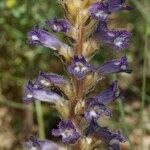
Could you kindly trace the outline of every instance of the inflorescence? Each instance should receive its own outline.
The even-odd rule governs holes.
[[[52,135],[56,137],[61,137],[60,143],[53,142],[48,140],[41,140],[35,137],[31,137],[29,141],[26,143],[27,149],[54,150],[91,150],[98,149],[101,142],[104,142],[107,146],[109,150],[120,150],[119,142],[124,142],[128,139],[119,131],[112,132],[106,127],[102,127],[100,121],[104,117],[110,118],[112,115],[112,111],[106,107],[108,105],[119,98],[121,100],[123,97],[123,93],[119,90],[118,81],[114,81],[111,86],[96,95],[89,98],[89,94],[99,81],[103,79],[106,75],[119,73],[123,72],[127,73],[131,72],[127,57],[123,56],[120,58],[116,58],[105,62],[98,67],[95,66],[89,63],[99,49],[99,46],[108,45],[112,49],[120,52],[129,46],[129,41],[131,37],[131,33],[125,30],[119,30],[109,29],[107,25],[110,15],[117,12],[125,10],[127,11],[132,9],[132,7],[125,5],[123,0],[58,0],[65,13],[65,19],[57,19],[57,18],[45,21],[46,25],[54,32],[60,32],[66,36],[67,36],[71,44],[67,44],[58,39],[54,34],[50,33],[46,30],[36,26],[33,30],[28,33],[28,43],[34,45],[41,45],[50,48],[63,62],[65,66],[65,70],[68,74],[69,78],[67,79],[63,76],[52,73],[47,73],[43,71],[40,72],[38,77],[32,81],[28,82],[25,89],[25,95],[22,100],[26,103],[29,103],[33,101],[41,101],[51,103],[56,109],[60,115],[61,120],[58,125],[58,128],[52,130]]]

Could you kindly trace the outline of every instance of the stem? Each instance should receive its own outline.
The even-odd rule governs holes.
[[[144,115],[143,117],[144,113],[145,102],[146,94],[146,80],[147,66],[147,60],[146,55],[147,57],[148,43],[148,35],[147,31],[148,27],[146,26],[145,41],[144,55],[143,60],[144,58],[143,74],[142,89],[141,98],[142,96],[141,109],[140,116],[141,120],[140,118],[141,122],[140,124],[141,132],[141,150],[145,150],[142,148],[144,148],[143,146],[143,142],[144,128],[144,121],[143,119]]]
[[[73,80],[75,88],[75,97],[73,99],[71,107],[71,117],[74,121],[76,124],[76,125],[80,127],[80,118],[77,117],[75,113],[75,109],[76,105],[78,101],[83,99],[84,95],[84,79],[80,80],[79,80],[75,78],[73,78]],[[77,44],[75,48],[75,55],[80,56],[82,55],[83,45],[83,41],[84,33],[83,28],[81,25],[79,28],[79,32]],[[81,149],[81,144],[79,140],[78,143],[72,147],[72,149],[77,150],[81,150],[82,148]],[[73,109],[74,111],[72,111]]]
[[[125,120],[125,114],[123,104],[121,100],[118,100],[118,105],[121,116],[122,124],[122,126],[126,135],[129,135],[127,124]],[[133,148],[132,141],[131,143],[130,137],[128,140],[130,145],[130,149],[132,150]]]
[[[38,125],[39,127],[38,126],[39,132],[39,137],[40,139],[44,139],[45,137],[44,125],[43,114],[41,102],[37,101],[35,101],[35,104],[37,116]]]
[[[75,114],[75,107],[78,101],[82,99],[84,95],[84,79],[80,80],[79,80],[75,78],[73,78],[74,85],[75,87],[75,93],[76,91],[75,96],[73,99],[71,109],[71,119],[72,117],[75,121],[76,119]],[[82,55],[83,43],[83,27],[81,26],[80,25],[79,30],[78,39],[77,44],[75,48],[75,55],[80,56]],[[72,111],[73,109],[74,111]]]

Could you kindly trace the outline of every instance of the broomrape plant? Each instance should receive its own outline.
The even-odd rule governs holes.
[[[131,34],[127,31],[110,29],[107,27],[107,23],[111,14],[121,11],[127,10],[127,11],[132,9],[131,7],[124,4],[124,0],[58,0],[65,13],[65,19],[54,19],[45,21],[46,25],[54,32],[61,32],[70,39],[71,44],[69,45],[61,41],[53,34],[48,32],[48,31],[37,26],[32,29],[28,34],[28,44],[41,45],[50,48],[63,62],[65,66],[65,71],[70,75],[68,79],[54,73],[48,73],[41,71],[38,77],[34,80],[27,83],[23,100],[24,102],[29,103],[33,101],[33,100],[47,102],[53,104],[60,115],[61,120],[57,129],[52,129],[52,135],[56,137],[61,137],[61,143],[57,143],[47,140],[42,140],[32,136],[26,144],[28,149],[49,150],[90,150],[99,149],[101,142],[104,142],[107,146],[109,150],[120,150],[119,142],[124,142],[128,139],[119,131],[111,131],[106,127],[102,127],[100,121],[103,116],[110,117],[112,116],[112,111],[107,108],[109,104],[117,99],[123,99],[123,94],[119,90],[118,81],[115,81],[106,89],[92,97],[89,97],[89,93],[95,87],[98,82],[103,79],[106,75],[124,72],[129,73],[131,72],[128,62],[128,60],[126,56],[107,61],[98,67],[97,67],[89,63],[99,49],[99,46],[107,44],[113,49],[119,52],[128,47]]]

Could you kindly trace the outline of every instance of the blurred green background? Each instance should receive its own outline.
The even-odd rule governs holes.
[[[0,150],[18,150],[23,149],[22,146],[23,142],[33,133],[38,133],[38,125],[34,105],[29,105],[27,106],[22,103],[22,99],[24,86],[27,81],[37,76],[40,70],[51,72],[51,71],[60,74],[64,74],[63,66],[57,57],[47,48],[40,46],[31,47],[26,44],[27,37],[27,33],[34,25],[38,24],[44,26],[45,19],[48,19],[62,16],[62,11],[55,0],[0,0]],[[127,55],[133,69],[133,73],[129,75],[123,74],[117,76],[120,82],[120,86],[123,91],[125,91],[125,96],[126,100],[122,102],[112,104],[111,107],[114,111],[114,115],[111,120],[107,121],[108,126],[113,129],[121,128],[130,139],[130,144],[126,143],[123,145],[123,149],[131,149],[142,150],[149,150],[150,146],[150,104],[149,106],[150,98],[150,52],[149,48],[150,46],[149,42],[150,38],[150,0],[130,0],[129,2],[135,9],[130,12],[123,12],[113,16],[110,20],[110,26],[117,28],[126,28],[133,33],[133,35],[129,49],[124,51]],[[48,138],[52,138],[50,132],[53,127],[55,127],[59,119],[57,113],[47,105],[43,104],[44,122],[46,137]],[[112,51],[105,46],[92,62],[96,65],[110,58],[110,54],[115,57],[122,55]],[[101,82],[98,89],[104,89],[113,82],[113,77],[110,76]],[[62,40],[66,37],[61,36]],[[143,143],[141,142],[143,138]]]

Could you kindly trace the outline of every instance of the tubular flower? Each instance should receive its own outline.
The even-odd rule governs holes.
[[[127,141],[127,137],[123,136],[120,132],[120,131],[113,132],[108,130],[109,129],[103,128],[102,128],[98,131],[97,135],[98,133],[98,137],[99,135],[101,139],[102,138],[108,145],[109,150],[120,150],[120,148],[119,143],[121,142],[125,142]]]
[[[115,73],[125,72],[127,73],[131,73],[131,69],[129,67],[128,61],[126,56],[123,57],[119,59],[114,59],[106,62],[99,67],[97,68],[97,72],[103,75]]]
[[[39,150],[66,150],[66,148],[61,145],[58,144],[48,140],[39,140],[35,137],[31,137],[30,139],[31,140],[25,143],[27,144],[25,144],[28,149],[33,150],[33,149],[37,150],[41,149]]]
[[[123,49],[127,48],[129,45],[129,41],[131,37],[131,33],[124,30],[109,30],[107,27],[107,26],[106,22],[100,22],[102,23],[98,24],[97,28],[93,35],[93,38],[96,40],[101,42],[105,44],[109,44],[114,50],[121,51]]]
[[[124,0],[104,0],[106,1],[94,3],[89,9],[89,13],[91,14],[92,18],[97,20],[106,21],[109,15],[112,13],[124,10],[130,10],[133,8],[129,6],[125,6],[124,4]]]
[[[28,35],[29,41],[28,39],[29,44],[43,45],[43,46],[53,49],[53,50],[57,50],[62,47],[66,47],[66,44],[65,44],[59,40],[52,34],[44,30],[39,28],[40,27],[35,27],[33,30],[28,33]]]
[[[61,97],[60,95],[55,92],[52,91],[46,88],[44,88],[38,85],[34,84],[33,84],[30,80],[26,86],[25,90],[26,94],[23,99],[24,101],[24,102],[28,103],[32,101],[34,99],[45,102],[55,103],[59,101],[60,101]]]
[[[118,98],[121,97],[122,99],[122,94],[119,90],[118,85],[118,81],[115,81],[109,88],[103,91],[99,94],[95,96],[95,99],[100,103],[104,104],[108,104],[112,102]]]
[[[58,128],[59,129],[54,129],[52,130],[52,134],[55,136],[60,136],[62,137],[62,141],[65,143],[68,143],[73,144],[80,138],[80,134],[77,130],[75,126],[70,120],[68,121],[63,121],[63,120],[59,123]]]
[[[41,71],[36,81],[39,85],[47,87],[48,86],[55,85],[59,85],[68,83],[68,80],[67,80],[63,77],[59,75],[52,73],[46,73],[42,71]]]

